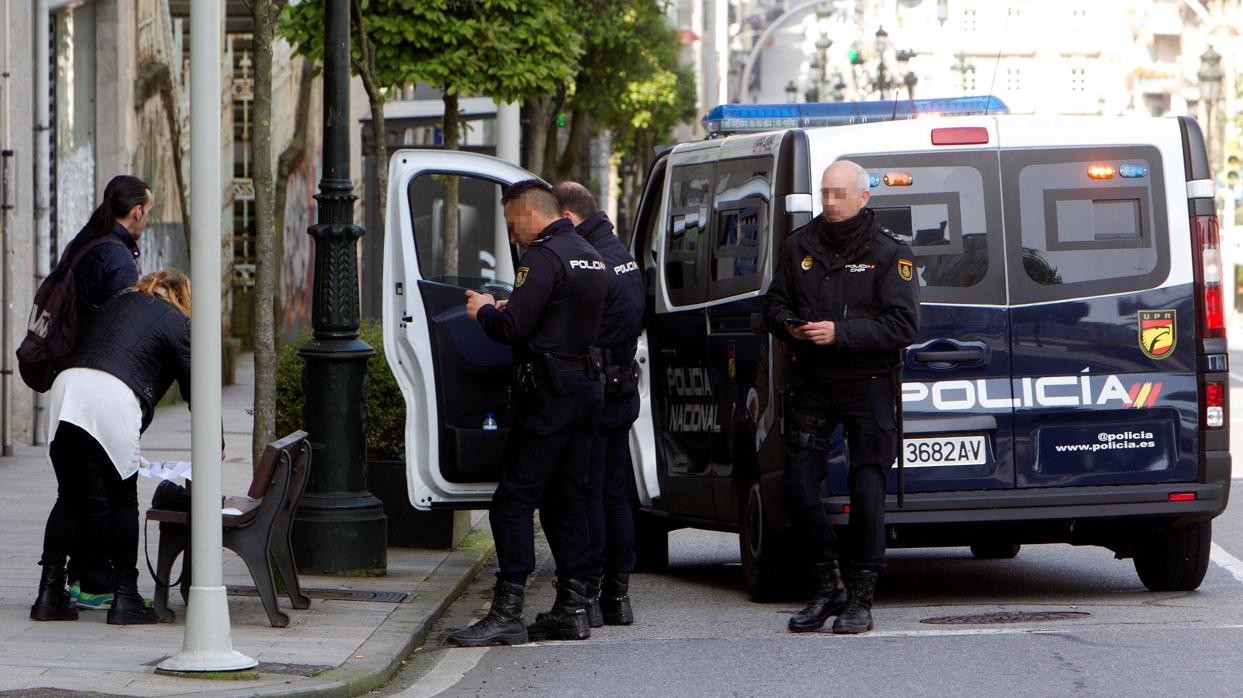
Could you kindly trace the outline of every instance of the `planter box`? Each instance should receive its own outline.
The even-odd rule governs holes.
[[[428,512],[415,510],[409,503],[405,461],[369,460],[367,464],[367,483],[369,491],[382,502],[387,521],[388,546],[395,547],[441,549],[453,549],[470,531],[470,511],[445,510]]]

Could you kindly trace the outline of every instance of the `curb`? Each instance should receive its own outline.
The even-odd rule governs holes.
[[[489,527],[481,521],[433,572],[420,588],[414,600],[398,606],[345,663],[316,677],[293,679],[286,683],[237,691],[208,691],[183,695],[228,696],[324,696],[336,698],[348,698],[366,693],[385,683],[395,674],[411,651],[425,641],[432,627],[469,586],[495,550]]]

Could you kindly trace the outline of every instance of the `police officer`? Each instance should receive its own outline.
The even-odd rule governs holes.
[[[885,514],[887,474],[897,454],[895,372],[902,348],[916,340],[918,325],[918,287],[910,248],[875,223],[874,211],[864,208],[870,197],[868,174],[857,164],[839,160],[824,171],[821,192],[824,213],[786,239],[766,300],[769,330],[794,348],[792,394],[788,397],[787,458],[784,486],[787,511],[794,526],[807,540],[807,555],[814,569],[814,590],[810,604],[788,621],[791,632],[817,631],[830,616],[838,616],[831,629],[837,634],[865,633],[873,628],[871,609],[877,576],[885,567]],[[844,425],[851,462],[848,475],[850,499],[848,550],[840,551],[820,496],[830,435],[838,424]],[[845,585],[839,564],[840,553],[850,563]]]
[[[561,182],[553,188],[563,215],[574,223],[578,233],[600,253],[609,269],[609,284],[598,342],[604,358],[605,401],[601,420],[593,438],[589,484],[588,516],[592,551],[592,575],[588,578],[589,620],[591,626],[632,624],[634,617],[628,593],[629,573],[634,569],[634,521],[627,490],[629,429],[638,416],[640,403],[637,386],[636,348],[644,316],[645,286],[634,258],[617,237],[606,213],[597,210],[596,201],[588,189],[576,182]]]
[[[499,483],[489,511],[499,567],[491,610],[482,620],[449,636],[448,643],[460,646],[482,646],[545,640],[579,640],[588,638],[586,580],[591,564],[586,510],[589,457],[592,436],[601,415],[603,399],[599,352],[594,347],[608,284],[608,271],[602,259],[561,214],[549,185],[536,179],[511,184],[504,192],[502,202],[511,240],[525,249],[508,302],[497,303],[491,295],[468,291],[466,310],[493,340],[512,345],[518,374],[514,390],[514,422]],[[541,521],[547,533],[557,567],[557,595],[553,608],[525,627],[522,616],[525,582],[535,568],[533,512],[548,490],[561,502],[554,513],[541,509]]]

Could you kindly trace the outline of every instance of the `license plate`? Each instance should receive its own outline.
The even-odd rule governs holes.
[[[986,463],[986,436],[979,435],[927,438],[904,439],[902,447],[905,467],[919,467],[981,465]]]

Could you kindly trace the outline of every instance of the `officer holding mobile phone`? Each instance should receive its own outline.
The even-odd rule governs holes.
[[[822,214],[786,238],[766,299],[769,331],[793,347],[793,387],[788,399],[787,454],[785,496],[787,511],[797,531],[805,538],[806,556],[813,566],[815,582],[811,603],[788,621],[791,632],[817,631],[831,616],[837,616],[832,632],[843,634],[865,633],[873,628],[871,609],[877,576],[885,567],[885,513],[887,476],[898,450],[895,385],[891,377],[902,348],[915,341],[918,331],[918,283],[910,247],[876,223],[873,211],[865,207],[870,197],[869,176],[858,164],[842,160],[828,167],[822,176]],[[850,503],[848,547],[840,552],[820,495],[830,436],[838,424],[844,425],[851,462],[848,477]],[[839,554],[850,567],[845,581],[839,563]]]

